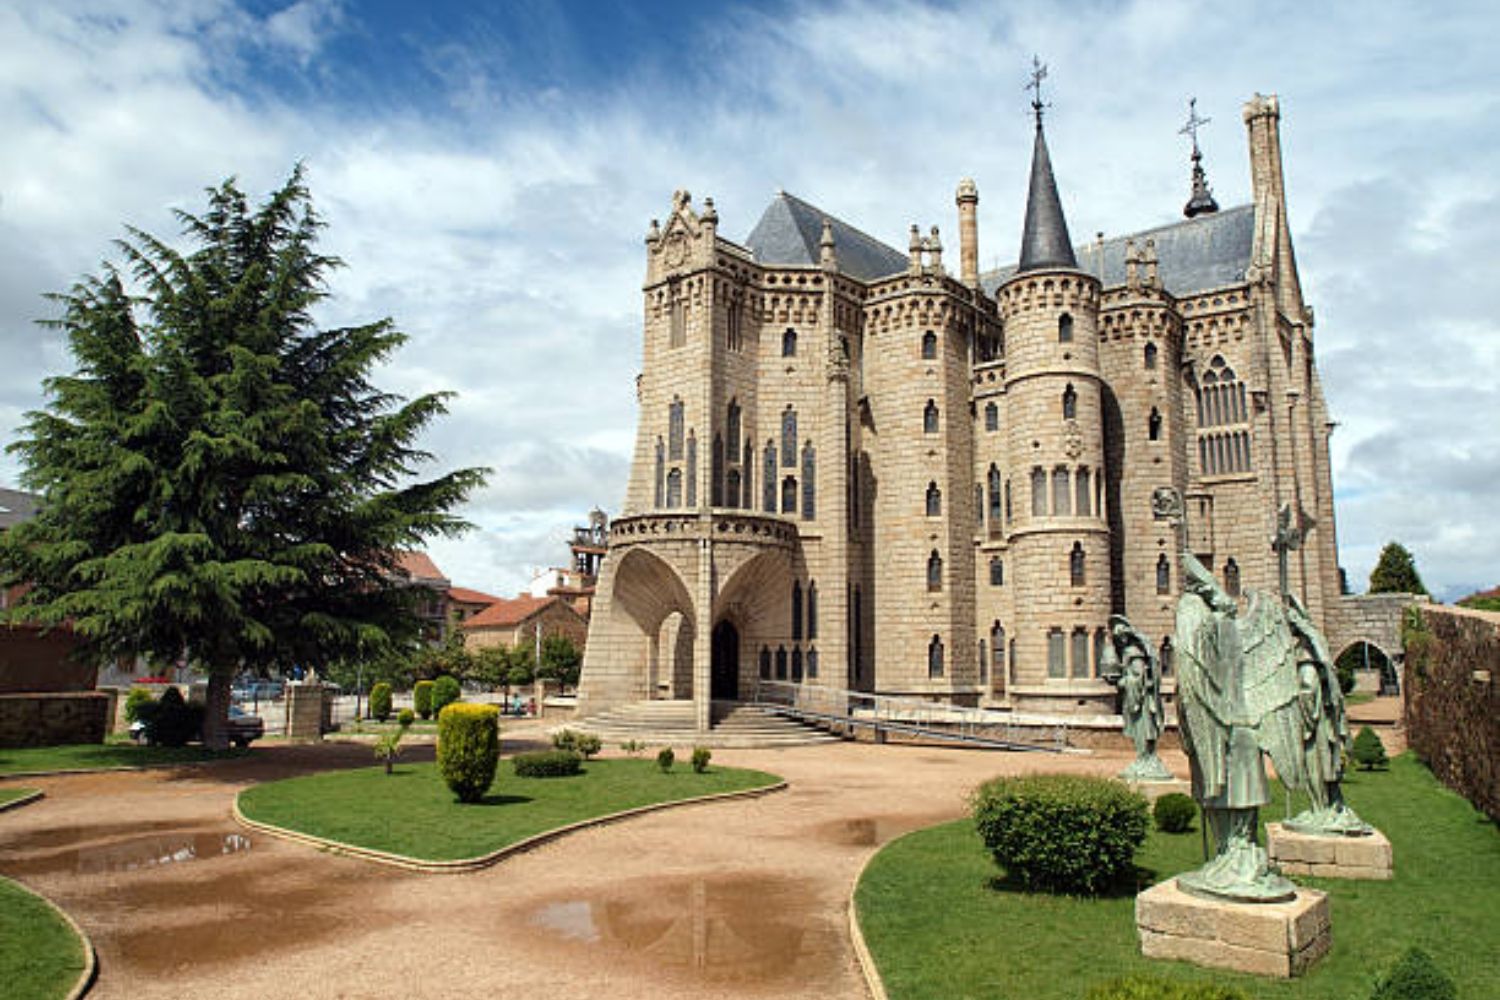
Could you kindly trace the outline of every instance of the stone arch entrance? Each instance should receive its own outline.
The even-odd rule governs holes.
[[[739,681],[740,637],[738,629],[729,619],[723,619],[715,626],[712,635],[711,664],[711,697],[715,700],[737,700],[739,696]]]
[[[1395,695],[1400,693],[1399,671],[1395,659],[1386,653],[1378,644],[1362,638],[1349,643],[1335,658],[1337,667],[1355,670],[1357,691],[1360,676],[1376,679],[1378,693],[1382,695]]]

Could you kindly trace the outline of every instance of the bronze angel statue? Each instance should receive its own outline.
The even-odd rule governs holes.
[[[1120,690],[1124,733],[1133,740],[1137,757],[1119,776],[1128,781],[1170,781],[1174,776],[1157,755],[1157,744],[1164,726],[1160,663],[1149,640],[1122,615],[1112,615],[1109,621],[1111,642],[1104,648],[1101,675]]]

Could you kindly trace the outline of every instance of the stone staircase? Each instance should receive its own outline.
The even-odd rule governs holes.
[[[716,701],[713,706],[713,727],[708,734],[696,733],[694,704],[686,700],[648,700],[617,705],[597,715],[558,727],[587,732],[598,736],[611,749],[631,740],[654,747],[669,746],[684,748],[695,746],[729,749],[769,748],[838,742],[840,738],[822,729],[771,713],[754,706]]]

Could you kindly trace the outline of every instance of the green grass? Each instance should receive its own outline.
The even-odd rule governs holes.
[[[0,788],[0,806],[35,793],[37,789],[21,787],[12,787],[10,788]]]
[[[1490,997],[1500,981],[1500,835],[1493,824],[1458,796],[1439,785],[1424,765],[1408,753],[1394,760],[1390,771],[1352,773],[1345,782],[1346,795],[1362,817],[1376,825],[1393,843],[1396,877],[1390,882],[1298,879],[1331,895],[1333,950],[1300,980],[1275,981],[1140,957],[1134,921],[1134,885],[1102,899],[1062,898],[1023,893],[998,883],[999,872],[968,819],[922,830],[891,843],[871,862],[856,891],[861,926],[892,1000],[920,998],[997,998],[1079,1000],[1093,983],[1121,975],[1149,972],[1181,980],[1207,980],[1243,988],[1251,997],[1357,1000],[1368,997],[1375,976],[1411,945],[1421,945],[1456,982],[1462,998]],[[1152,833],[1136,860],[1152,882],[1168,878],[1202,863],[1197,827],[1182,836]],[[1261,815],[1274,821],[1284,815],[1280,788],[1275,803]]]
[[[221,760],[241,756],[250,751],[236,749],[220,752],[209,751],[197,745],[177,748],[141,746],[128,742],[107,743],[12,749],[0,749],[0,775],[42,771],[103,769],[119,767],[167,765]]]
[[[652,760],[591,760],[577,777],[525,779],[514,776],[508,758],[501,761],[494,784],[480,804],[459,805],[431,764],[402,765],[389,777],[379,768],[331,772],[267,783],[245,790],[239,800],[241,811],[249,818],[333,840],[425,860],[454,860],[484,855],[538,833],[586,819],[650,804],[767,786],[782,780],[772,774],[717,766],[700,775],[683,766],[663,775]]]
[[[1347,705],[1358,705],[1370,703],[1374,701],[1376,697],[1375,692],[1363,691],[1354,691],[1345,695],[1345,701]]]
[[[10,880],[0,877],[0,979],[6,996],[44,999],[66,997],[86,966],[81,940],[47,903]]]

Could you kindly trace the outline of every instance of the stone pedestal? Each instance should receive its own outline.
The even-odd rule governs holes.
[[[323,732],[324,706],[324,690],[321,684],[291,683],[285,687],[286,709],[286,739],[291,742],[313,742],[321,739]]]
[[[1175,878],[1139,893],[1136,902],[1136,920],[1143,955],[1149,958],[1170,959],[1271,977],[1290,978],[1300,974],[1330,950],[1331,936],[1327,895],[1312,889],[1300,889],[1294,899],[1283,903],[1250,904],[1203,898],[1181,891]]]
[[[1154,804],[1156,800],[1164,795],[1172,793],[1178,793],[1191,796],[1191,783],[1181,779],[1173,779],[1165,781],[1132,781],[1126,782],[1132,790],[1143,795],[1150,802]]]
[[[1316,836],[1288,830],[1280,823],[1266,823],[1267,847],[1270,860],[1286,874],[1331,878],[1388,880],[1393,877],[1393,852],[1389,840],[1377,830],[1367,836],[1349,837]]]

